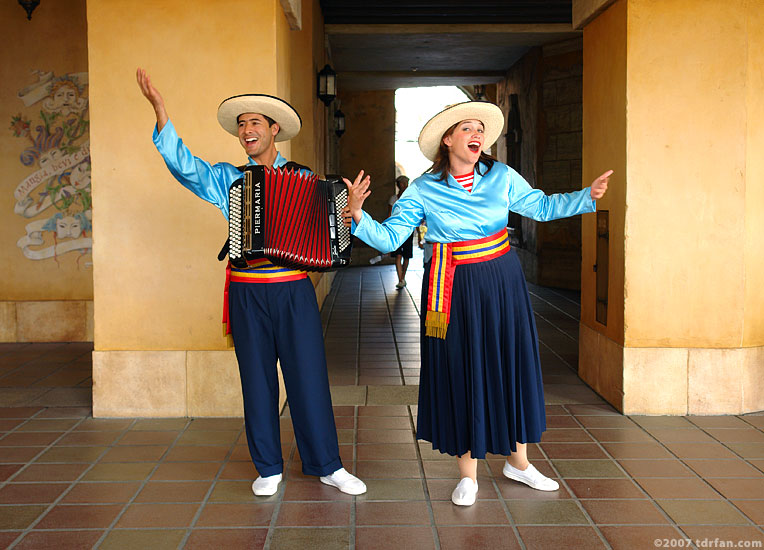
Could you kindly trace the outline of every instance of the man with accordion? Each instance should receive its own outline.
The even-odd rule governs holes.
[[[255,495],[272,495],[277,492],[283,471],[278,412],[278,384],[276,364],[280,360],[290,406],[290,411],[304,474],[318,476],[322,482],[348,494],[357,495],[366,492],[366,484],[342,468],[331,401],[320,317],[313,286],[305,271],[275,265],[264,256],[228,268],[224,320],[233,338],[242,384],[246,433],[251,456],[259,474],[252,486]],[[298,135],[302,122],[295,109],[279,98],[262,94],[244,94],[225,99],[218,108],[218,121],[225,130],[237,137],[248,156],[248,164],[310,172],[307,168],[288,162],[276,149],[275,142],[288,140]],[[229,190],[235,181],[242,179],[242,169],[228,163],[211,164],[193,155],[179,138],[167,114],[163,100],[144,69],[137,69],[137,80],[141,91],[154,108],[157,122],[153,135],[153,141],[173,176],[185,187],[201,198],[217,206],[228,220],[230,212]]]

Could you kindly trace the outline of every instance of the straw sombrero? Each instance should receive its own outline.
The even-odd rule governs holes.
[[[464,120],[473,119],[480,120],[484,126],[484,150],[490,148],[497,140],[504,126],[504,116],[500,108],[492,103],[481,101],[469,101],[448,106],[429,120],[424,126],[420,133],[418,141],[420,150],[427,159],[434,161],[444,133],[452,126]]]
[[[243,94],[228,98],[221,103],[218,109],[217,118],[222,127],[234,136],[238,136],[238,116],[244,113],[257,113],[269,117],[279,124],[280,130],[274,141],[286,141],[296,136],[301,128],[301,118],[295,109],[285,101],[279,98],[264,94]]]

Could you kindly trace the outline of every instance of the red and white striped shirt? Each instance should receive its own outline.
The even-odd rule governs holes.
[[[454,176],[455,180],[465,188],[467,192],[471,192],[473,184],[474,178],[474,172],[470,172],[470,173],[463,175],[458,176]]]

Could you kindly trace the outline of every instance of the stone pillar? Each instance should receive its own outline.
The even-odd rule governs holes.
[[[760,3],[741,0],[725,2],[618,0],[584,26],[583,179],[588,182],[606,169],[615,169],[608,195],[597,206],[609,213],[606,324],[597,321],[595,264],[597,260],[596,216],[586,216],[583,225],[582,302],[579,364],[580,376],[616,407],[628,414],[736,414],[764,409],[764,253],[764,185],[764,130],[764,78],[757,62],[764,52],[764,15]]]

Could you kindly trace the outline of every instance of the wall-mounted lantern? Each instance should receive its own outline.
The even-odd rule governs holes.
[[[18,0],[18,3],[24,8],[27,13],[28,20],[31,20],[32,13],[39,4],[41,0]]]
[[[334,127],[335,133],[339,139],[344,133],[345,131],[345,116],[343,112],[339,109],[337,109],[334,114]]]
[[[319,99],[328,107],[335,98],[337,94],[336,83],[336,72],[327,64],[317,75],[317,94]]]

